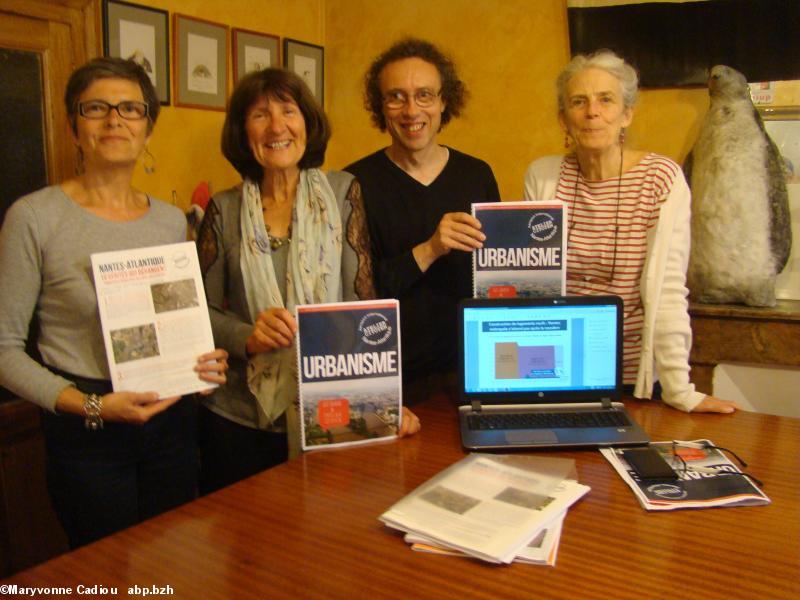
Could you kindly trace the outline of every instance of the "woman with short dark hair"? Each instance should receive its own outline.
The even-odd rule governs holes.
[[[302,115],[306,131],[305,149],[297,166],[301,169],[319,168],[323,163],[331,132],[327,117],[308,87],[298,76],[286,70],[274,68],[261,71],[242,79],[235,89],[228,103],[226,119],[223,127],[221,149],[226,158],[243,177],[260,182],[264,174],[264,167],[258,161],[251,146],[247,128],[248,109],[267,94],[282,101],[294,102]]]
[[[147,134],[151,134],[160,112],[160,103],[155,89],[147,73],[133,61],[107,57],[92,60],[74,71],[69,78],[65,92],[64,100],[68,117],[73,133],[77,135],[77,127],[79,112],[79,100],[81,95],[91,84],[100,79],[123,79],[139,86],[143,101],[147,106],[147,118],[146,122]]]
[[[89,255],[186,241],[186,221],[181,211],[132,187],[133,168],[147,147],[160,107],[150,80],[136,63],[114,58],[97,58],[75,70],[67,85],[65,104],[79,158],[78,176],[22,197],[9,208],[0,237],[0,385],[43,408],[42,423],[47,450],[47,482],[53,505],[73,549],[195,498],[197,483],[197,453],[193,398],[160,398],[154,393],[112,392]],[[199,378],[216,383],[225,383],[225,352],[220,350],[198,357]],[[39,323],[37,344],[42,360],[41,364],[24,352],[30,323],[35,314]]]
[[[286,70],[272,68],[249,74],[239,82],[229,102],[222,137],[222,152],[243,178],[241,185],[216,194],[210,202],[199,233],[198,244],[215,339],[231,354],[230,381],[205,400],[200,417],[201,491],[210,492],[279,463],[299,451],[299,422],[296,408],[297,380],[294,340],[297,328],[292,309],[297,305],[373,298],[372,265],[359,185],[352,175],[339,172],[324,173],[317,168],[323,163],[330,131],[326,116],[301,78]],[[400,434],[418,429],[417,417],[405,412]]]

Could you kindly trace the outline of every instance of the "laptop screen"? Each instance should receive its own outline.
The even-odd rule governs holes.
[[[616,297],[589,296],[521,299],[473,299],[464,301],[460,307],[462,391],[467,400],[532,403],[595,400],[601,397],[618,398],[621,384],[621,300]]]

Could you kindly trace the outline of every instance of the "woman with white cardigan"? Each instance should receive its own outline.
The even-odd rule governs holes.
[[[577,55],[557,78],[559,121],[565,133],[566,156],[548,156],[532,162],[525,174],[525,197],[529,200],[559,199],[567,206],[567,294],[612,294],[622,297],[624,304],[624,337],[623,380],[629,392],[642,399],[654,397],[654,385],[659,382],[663,401],[683,411],[731,413],[737,404],[698,392],[690,382],[688,359],[692,341],[685,280],[690,244],[690,192],[679,165],[666,157],[625,147],[625,128],[631,124],[639,79],[634,69],[611,51],[603,50],[589,56]]]

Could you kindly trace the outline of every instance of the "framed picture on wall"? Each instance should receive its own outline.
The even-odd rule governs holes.
[[[130,59],[141,65],[152,81],[161,104],[170,105],[170,92],[168,12],[166,11],[115,0],[103,0],[103,28],[104,52],[106,56]]]
[[[249,72],[261,70],[270,67],[280,66],[279,45],[279,36],[277,36],[233,27],[232,32],[234,85],[238,82],[241,78]]]
[[[175,13],[173,31],[174,39],[175,105],[189,107],[224,111],[227,99],[228,77],[228,26]]]
[[[288,38],[284,38],[283,45],[283,59],[285,67],[303,78],[320,104],[324,106],[324,47]]]

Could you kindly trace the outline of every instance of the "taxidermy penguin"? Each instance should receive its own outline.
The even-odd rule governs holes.
[[[776,304],[775,279],[787,262],[791,248],[791,227],[784,164],[777,147],[767,134],[762,121],[752,102],[745,76],[730,67],[718,65],[711,70],[709,81],[710,107],[700,130],[697,140],[683,167],[692,191],[691,251],[687,282],[693,300],[704,303],[741,303],[751,306],[772,306]]]

